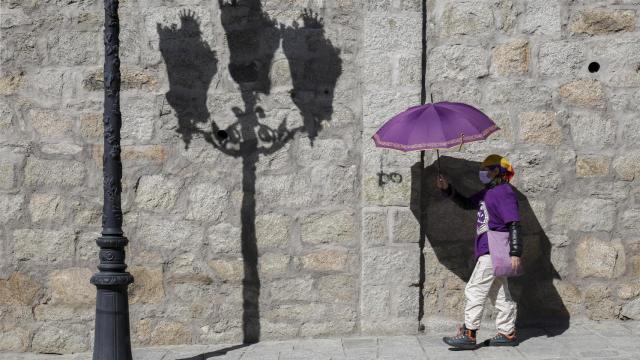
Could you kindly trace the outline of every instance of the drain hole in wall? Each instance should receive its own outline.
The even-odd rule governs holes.
[[[228,138],[228,133],[224,130],[218,130],[216,134],[219,139],[224,140]]]
[[[588,66],[588,70],[590,73],[594,73],[599,71],[600,67],[599,63],[595,62],[591,62]]]

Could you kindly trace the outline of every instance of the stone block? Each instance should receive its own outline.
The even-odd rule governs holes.
[[[0,338],[0,351],[19,352],[27,352],[30,344],[31,333],[27,329],[21,328],[14,328],[12,329],[3,330],[3,334]]]
[[[71,263],[76,235],[73,231],[65,229],[59,230],[19,229],[18,229],[13,232],[14,245],[13,246],[14,257],[20,262],[27,262],[34,265],[44,265],[57,267],[66,264]]]
[[[123,97],[121,107],[128,110],[122,114],[122,119],[121,138],[123,144],[142,144],[147,143],[154,138],[155,126],[156,122],[159,117],[158,112],[158,106],[154,97],[150,96],[140,97],[128,97]]]
[[[206,263],[195,256],[193,252],[186,253],[176,256],[168,262],[166,268],[163,268],[165,275],[166,282],[169,287],[177,287],[183,285],[188,288],[200,287],[202,285],[210,285],[213,283],[213,279],[209,275],[211,266]],[[184,292],[176,294],[180,297],[190,294],[189,290]],[[140,262],[144,265],[149,262]]]
[[[419,36],[415,36],[415,29],[420,29],[422,21],[421,13],[417,12],[387,13],[388,12],[376,12],[372,13],[366,13],[364,21],[364,50],[379,50],[383,52],[391,50],[414,51],[419,54],[421,47],[421,40]]]
[[[420,224],[411,210],[407,208],[398,208],[393,211],[392,215],[392,242],[397,243],[418,243],[420,239]]]
[[[452,99],[478,107],[481,102],[481,92],[479,84],[475,81],[471,80],[463,81],[458,81],[447,80],[443,81],[430,83],[430,91],[433,95],[434,101],[442,101]]]
[[[24,205],[24,196],[19,194],[15,195],[4,194],[0,194],[0,225],[11,221],[18,220],[22,213]]]
[[[356,303],[358,290],[359,287],[358,280],[355,276],[348,274],[333,274],[320,277],[317,281],[318,297],[319,301],[331,303],[335,302]]]
[[[71,325],[66,323],[66,325],[46,322],[35,332],[32,342],[31,350],[35,352],[44,353],[61,353],[59,354],[82,352],[89,350],[89,330],[86,326],[75,324]]]
[[[557,41],[544,43],[539,46],[537,62],[537,70],[543,76],[557,78],[573,77],[577,75],[586,60],[586,53],[584,48],[584,44],[575,42]]]
[[[147,164],[152,163],[163,163],[167,157],[167,148],[162,145],[131,145],[122,147],[122,158],[123,162],[138,162]],[[100,151],[100,162],[98,163],[101,167],[102,156],[101,149]]]
[[[616,267],[620,267],[624,268],[624,258],[619,255],[619,246],[615,246],[612,242],[596,238],[596,237],[589,236],[582,239],[576,249],[576,263],[577,275],[583,277],[588,277],[613,278],[616,274]]]
[[[609,165],[611,162],[611,157],[594,155],[592,156],[579,156],[576,162],[576,177],[597,177],[604,176],[608,175],[609,171]]]
[[[630,150],[632,151],[625,152],[614,160],[612,165],[618,179],[626,181],[631,181],[636,178],[640,177],[640,151]]]
[[[288,270],[289,265],[291,258],[291,256],[283,254],[273,253],[268,253],[260,256],[258,260],[259,266],[259,270],[261,277],[265,277],[269,278],[279,276],[285,274]]]
[[[313,168],[311,172],[311,197],[317,200],[318,204],[337,205],[341,204],[348,205],[353,204],[357,199],[358,169],[356,165],[349,166],[339,165],[327,165],[329,166],[318,165]]]
[[[612,319],[616,317],[620,311],[619,307],[611,298],[611,293],[609,288],[604,284],[596,283],[588,287],[584,292],[584,301],[588,318],[592,320],[601,320]]]
[[[525,142],[537,144],[556,145],[562,144],[564,139],[563,131],[557,120],[557,115],[553,112],[524,112],[519,114],[518,119],[520,126],[520,139]]]
[[[58,143],[54,144],[42,144],[41,151],[46,154],[51,154],[72,155],[77,155],[82,151],[82,147],[78,145],[71,143]]]
[[[373,91],[378,87],[390,84],[393,82],[393,67],[392,58],[386,54],[376,55],[375,56],[372,51],[369,56],[364,56],[364,73],[370,74],[364,83],[365,88],[370,89]]]
[[[134,345],[178,345],[191,343],[192,336],[191,332],[185,324],[171,321],[158,321],[154,319],[144,318],[133,324],[132,343]]]
[[[609,34],[624,32],[631,32],[635,30],[636,18],[636,12],[633,10],[624,10],[601,8],[585,8],[573,15],[569,24],[569,31],[573,33],[580,34],[598,35]]]
[[[20,88],[24,80],[24,74],[23,70],[18,72],[13,72],[0,76],[0,95],[10,95],[16,93]]]
[[[445,36],[450,36],[471,35],[475,36],[488,33],[492,31],[494,27],[494,18],[490,3],[482,1],[466,1],[457,3],[446,3],[446,6],[437,24],[438,32]]]
[[[574,105],[586,107],[596,107],[601,108],[605,106],[605,97],[602,85],[598,80],[590,79],[581,79],[562,85],[559,89],[559,94],[562,99],[568,103]]]
[[[176,202],[177,196],[181,186],[181,182],[177,180],[168,178],[162,175],[150,175],[148,176],[142,176],[139,180],[136,189],[136,196],[135,201],[140,208],[148,210],[167,210],[172,208]]]
[[[103,136],[103,119],[102,114],[96,113],[87,113],[81,115],[79,119],[79,130],[80,134],[85,141],[89,143],[97,143]]]
[[[640,231],[640,209],[628,209],[621,213],[619,220],[620,232],[626,234],[633,236],[637,235]]]
[[[520,39],[511,42],[500,44],[493,49],[492,54],[492,67],[496,74],[504,76],[525,74],[528,73],[530,52],[529,51],[529,45],[528,40]]]
[[[9,132],[8,129],[12,128],[16,117],[15,112],[5,103],[0,103],[0,129],[4,129],[3,133],[5,134]]]
[[[391,293],[391,303],[392,313],[399,317],[413,317],[417,315],[419,311],[419,288],[417,287],[398,286]]]
[[[489,52],[485,49],[481,47],[462,45],[443,45],[431,49],[428,58],[428,66],[427,64],[428,77],[430,81],[452,80],[464,80],[480,78],[489,74]]]
[[[620,314],[623,318],[627,318],[629,319],[636,320],[640,319],[640,298],[636,299],[628,302],[623,305],[621,309]]]
[[[86,306],[95,304],[96,296],[96,287],[89,282],[89,280],[95,271],[85,268],[69,268],[67,269],[54,271],[50,274],[48,282],[48,287],[51,294],[51,304],[84,305]]]
[[[349,244],[353,243],[355,236],[354,228],[355,228],[353,211],[348,210],[341,211],[312,213],[302,216],[299,221],[300,225],[300,237],[302,242],[312,244]]]
[[[35,306],[33,313],[35,320],[40,321],[63,323],[65,322],[74,323],[89,323],[95,321],[95,306],[83,306],[64,304],[47,304],[40,304]],[[96,291],[94,286],[94,292]]]
[[[68,160],[48,160],[33,158],[29,157],[27,161],[25,169],[25,185],[33,187],[49,186],[70,187],[76,187],[81,185],[84,181],[86,170],[84,165],[78,161]]]
[[[611,231],[615,223],[616,213],[616,206],[615,201],[591,198],[583,199],[559,199],[554,208],[552,218],[552,224],[556,226],[572,230],[587,232],[596,231]]]
[[[241,229],[230,224],[226,223],[222,223],[209,228],[206,236],[207,244],[209,247],[210,254],[219,254],[223,253],[238,254],[241,252]]]
[[[405,86],[410,87],[416,86],[420,86],[422,73],[421,72],[422,67],[421,64],[422,58],[417,56],[403,56],[399,58],[398,70],[399,74],[398,75],[397,86],[403,87]]]
[[[158,76],[150,70],[133,67],[129,67],[123,66],[121,69],[121,90],[124,91],[134,89],[149,91],[157,90],[158,84]],[[87,73],[82,81],[83,88],[89,91],[102,91],[104,88],[104,74],[102,69],[97,69]]]
[[[523,33],[535,35],[550,35],[559,37],[561,29],[561,15],[560,2],[556,0],[549,1],[543,0],[533,0],[527,2],[526,8],[522,13],[520,28]]]
[[[538,108],[551,104],[551,93],[550,89],[536,82],[525,80],[519,80],[517,81],[493,81],[488,84],[484,92],[486,100],[489,104],[496,105],[504,105],[515,106],[521,109],[527,109]]]
[[[612,88],[625,88],[632,87],[637,88],[640,84],[640,73],[637,69],[637,62],[633,61],[633,54],[637,54],[640,50],[640,44],[631,37],[615,36],[606,36],[602,40],[591,43],[590,50],[591,56],[596,59],[606,59],[606,65],[607,73],[599,79]],[[637,101],[633,101],[633,104],[637,105]]]
[[[620,299],[627,300],[640,296],[640,284],[637,280],[628,283],[624,283],[619,285],[617,289],[617,294]]]
[[[300,258],[302,269],[306,270],[323,272],[332,271],[344,271],[347,264],[348,252],[344,250],[325,250],[321,251],[318,251],[305,255]]]
[[[386,212],[380,208],[365,208],[362,212],[362,241],[368,246],[377,246],[386,244],[388,240],[387,219]]]
[[[299,336],[304,337],[318,337],[325,336],[323,337],[338,335],[344,335],[352,333],[356,327],[355,312],[354,315],[351,319],[333,319],[329,321],[317,322],[311,322],[303,323],[299,332]],[[340,351],[336,353],[343,353]]]
[[[494,9],[494,17],[496,21],[496,28],[503,32],[508,34],[512,33],[517,23],[518,16],[521,14],[521,10],[516,5],[513,0],[498,0]]]
[[[237,282],[241,281],[244,277],[244,264],[242,259],[235,259],[231,260],[223,259],[219,259],[215,260],[210,260],[208,263],[211,268],[216,274],[223,282]]]
[[[372,319],[387,319],[390,315],[390,291],[387,286],[378,286],[366,285],[362,287],[361,292],[360,312],[362,317]]]
[[[30,110],[29,115],[30,125],[40,137],[43,140],[59,139],[62,138],[70,137],[72,131],[73,125],[72,119],[63,115],[56,111],[48,110]]]
[[[35,222],[39,222],[48,220],[62,222],[72,214],[77,211],[80,206],[80,202],[76,200],[68,200],[57,194],[48,193],[44,194],[34,193],[31,197],[29,204],[29,211],[31,215],[31,220]]]
[[[371,285],[394,284],[404,284],[408,286],[417,282],[419,273],[419,252],[415,251],[415,246],[392,247],[392,246],[363,249],[362,256],[362,283],[367,286]]]
[[[255,227],[257,244],[259,249],[274,248],[283,248],[287,246],[289,241],[291,224],[292,222],[289,216],[275,213],[270,213],[257,216],[255,220]]]
[[[157,303],[162,302],[165,296],[163,281],[163,271],[162,267],[133,266],[127,269],[133,276],[135,280],[133,284],[129,286],[129,298],[131,304],[142,303]]]
[[[41,285],[28,276],[22,273],[16,272],[10,275],[7,279],[0,279],[0,303],[7,305],[19,305],[32,306],[38,299],[41,294]]]
[[[365,203],[369,205],[386,206],[390,205],[401,206],[406,206],[410,203],[411,191],[410,168],[404,168],[395,170],[387,170],[388,174],[392,172],[400,175],[401,181],[390,182],[380,185],[380,173],[368,172],[364,173],[363,186],[363,192]]]
[[[226,187],[220,185],[205,183],[195,185],[190,188],[188,197],[189,203],[187,210],[186,219],[191,220],[218,221],[230,204],[230,193]]]
[[[313,280],[310,278],[305,278],[299,277],[299,278],[275,280],[265,285],[264,287],[271,301],[298,301],[313,302],[315,299],[315,294],[313,290]]]
[[[136,239],[148,250],[155,250],[174,251],[178,250],[183,251],[186,249],[196,249],[203,242],[203,233],[201,228],[192,222],[176,220],[167,220],[154,217],[150,217],[145,220],[140,222],[136,235]]]
[[[609,116],[598,113],[580,113],[574,112],[569,117],[568,122],[570,126],[573,143],[576,148],[589,149],[603,149],[612,145],[615,140],[615,123]]]

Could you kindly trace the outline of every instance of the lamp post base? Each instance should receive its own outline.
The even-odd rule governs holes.
[[[125,271],[124,257],[125,257],[124,247],[127,243],[127,239],[121,236],[103,236],[96,241],[100,247],[100,263],[98,267],[100,271],[92,276],[91,281],[97,288],[94,349],[93,350],[93,360],[132,360],[132,356],[130,340],[130,334],[128,292],[127,288],[134,280],[132,275]]]
[[[128,308],[127,285],[119,285],[117,286],[98,286],[96,304],[95,339],[93,353],[93,360],[132,360]]]

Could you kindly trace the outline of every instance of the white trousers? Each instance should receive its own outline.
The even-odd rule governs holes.
[[[478,259],[473,272],[465,289],[465,326],[469,329],[479,329],[486,300],[490,298],[497,311],[496,326],[498,332],[505,334],[511,334],[515,329],[515,325],[517,310],[517,306],[509,291],[506,277],[495,277],[493,274],[492,264],[490,255],[482,255]]]

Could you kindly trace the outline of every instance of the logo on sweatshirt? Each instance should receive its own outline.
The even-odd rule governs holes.
[[[489,216],[486,205],[484,201],[480,201],[480,205],[477,216],[477,235],[483,234],[489,230],[488,224],[489,222]]]

